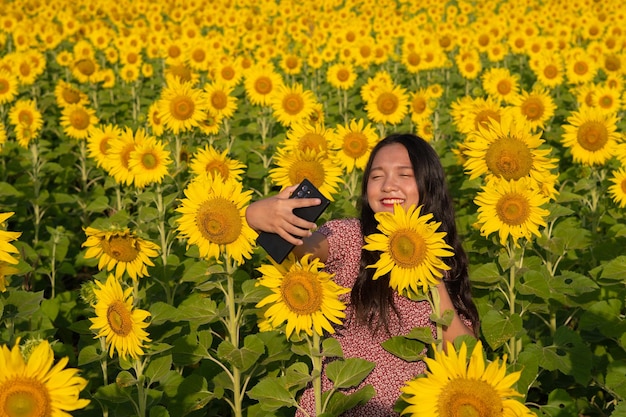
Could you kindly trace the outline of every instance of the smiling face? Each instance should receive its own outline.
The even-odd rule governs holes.
[[[374,213],[384,211],[393,212],[394,204],[399,204],[406,210],[412,205],[419,205],[419,192],[413,168],[406,149],[401,143],[393,143],[381,148],[374,157],[367,181],[367,197],[368,203]]]

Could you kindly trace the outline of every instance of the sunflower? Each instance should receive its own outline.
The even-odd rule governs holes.
[[[610,195],[615,203],[621,208],[626,208],[626,167],[622,166],[618,171],[613,172],[612,177],[610,180],[613,184],[609,186],[608,190]]]
[[[335,88],[343,90],[347,90],[353,87],[357,79],[357,75],[353,64],[346,62],[340,62],[329,66],[326,75],[328,83]]]
[[[0,151],[1,151],[4,144],[6,143],[7,139],[7,132],[6,127],[2,121],[0,121]]]
[[[373,77],[368,78],[365,84],[361,87],[360,91],[360,95],[363,101],[368,102],[376,99],[377,95],[377,92],[381,89],[393,88],[393,81],[390,74],[386,71],[382,70],[377,72]]]
[[[593,96],[595,104],[595,107],[603,113],[607,114],[619,112],[623,106],[622,99],[620,96],[620,90],[613,89],[607,86],[596,86],[593,89]]]
[[[109,146],[106,156],[108,161],[102,165],[107,171],[114,178],[117,183],[127,185],[132,184],[134,180],[134,176],[129,167],[129,161],[130,155],[140,143],[143,138],[142,136],[135,137],[134,133],[130,127],[126,127],[122,133],[116,138],[107,143]]]
[[[48,341],[44,340],[32,348],[28,357],[24,357],[20,350],[20,338],[16,339],[15,345],[10,349],[6,344],[0,347],[0,406],[0,411],[3,416],[22,416],[26,417],[43,416],[57,417],[70,416],[69,412],[86,407],[91,401],[79,398],[80,392],[87,386],[87,380],[77,375],[80,370],[73,368],[65,368],[69,360],[66,356],[54,364],[54,353]]]
[[[139,141],[129,155],[128,166],[133,176],[134,185],[140,189],[152,183],[161,183],[164,176],[168,174],[168,165],[171,164],[170,152],[165,149],[165,145],[160,141],[151,136],[146,136],[144,129],[138,129],[134,136],[141,136],[144,138]]]
[[[161,136],[164,131],[164,127],[163,122],[159,114],[158,101],[155,101],[149,106],[147,118],[148,125],[152,134],[157,137]]]
[[[10,265],[9,265],[2,261],[0,261],[0,293],[5,292],[7,287],[9,283],[6,277],[9,275],[17,274],[19,271],[18,269]]]
[[[197,127],[204,116],[208,107],[206,101],[205,93],[201,90],[194,88],[191,83],[183,82],[177,77],[167,76],[167,84],[158,101],[158,114],[163,123],[166,128],[176,134],[182,132],[190,130],[194,127]]]
[[[79,83],[85,84],[97,82],[97,75],[99,71],[100,67],[98,63],[94,57],[88,56],[83,57],[75,57],[74,61],[72,62],[71,67],[72,75],[77,79]]]
[[[97,124],[99,121],[95,114],[95,110],[79,104],[72,104],[63,109],[60,123],[63,128],[65,133],[70,137],[76,139],[84,139],[88,137],[89,133],[89,128]]]
[[[17,239],[21,236],[22,232],[15,232],[3,230],[0,230],[0,261],[5,262],[9,264],[17,264],[18,260],[14,258],[11,254],[15,254],[19,253],[18,249],[14,245],[9,243]],[[0,213],[0,226],[4,226],[7,219],[11,217],[15,212],[7,212],[5,213]]]
[[[513,113],[524,118],[529,122],[532,129],[543,129],[546,122],[554,116],[556,106],[550,94],[544,88],[535,88],[532,92],[523,91],[518,95],[511,98],[510,102]]]
[[[286,138],[283,143],[284,148],[293,151],[306,151],[311,150],[315,152],[326,152],[329,148],[328,143],[335,130],[326,128],[321,124],[296,123],[291,125],[286,135]]]
[[[517,74],[511,74],[507,68],[492,67],[481,76],[483,88],[489,96],[499,101],[507,102],[519,92],[519,84],[520,76]]]
[[[270,104],[273,110],[273,115],[283,126],[288,127],[295,123],[298,123],[308,118],[313,111],[313,107],[316,102],[314,94],[309,90],[305,90],[300,83],[295,83],[290,86],[280,84],[277,88],[276,92],[270,99]]]
[[[565,57],[566,76],[569,83],[574,84],[584,84],[593,80],[597,72],[597,65],[591,56],[587,52],[580,48],[573,48]]]
[[[457,352],[449,341],[445,350],[434,349],[436,357],[424,359],[429,369],[424,376],[408,381],[401,389],[402,399],[409,404],[400,414],[415,417],[452,416],[509,417],[533,417],[534,415],[526,406],[513,397],[524,397],[512,387],[520,378],[521,371],[506,374],[506,355],[502,358],[502,363],[498,360],[485,365],[482,343],[477,341],[468,363],[467,356],[467,347],[464,342]]]
[[[87,105],[89,102],[88,96],[79,89],[73,85],[69,83],[62,80],[59,80],[56,86],[55,85],[54,93],[57,105],[62,108],[72,105]]]
[[[279,86],[283,84],[282,78],[278,73],[274,71],[272,67],[268,65],[258,65],[245,72],[244,86],[246,95],[252,104],[257,105],[266,106],[270,104],[270,98],[273,93],[275,93]]]
[[[619,140],[619,134],[617,131],[617,118],[616,114],[605,114],[597,108],[584,108],[579,111],[575,111],[567,118],[568,124],[563,125],[564,132],[562,138],[563,145],[571,150],[572,156],[574,161],[588,165],[599,165],[603,164],[614,155],[616,145]]]
[[[468,49],[467,51],[458,53],[455,57],[455,62],[459,72],[464,79],[468,80],[472,80],[478,78],[482,70],[482,66],[479,54],[477,50],[473,49]]]
[[[532,235],[540,236],[539,227],[546,226],[545,217],[549,215],[549,211],[541,207],[548,202],[548,197],[544,196],[528,178],[524,177],[517,180],[510,181],[494,179],[488,182],[477,195],[474,201],[478,206],[478,217],[477,224],[480,228],[481,235],[486,237],[497,230],[501,245],[505,245],[510,235],[515,245],[520,238],[532,239]]]
[[[187,246],[197,245],[202,258],[218,258],[223,254],[241,264],[246,259],[250,259],[256,233],[248,224],[245,218],[245,212],[253,191],[243,191],[241,183],[232,178],[225,180],[207,175],[198,176],[190,182],[184,191],[186,198],[181,200],[181,205],[175,210],[183,215],[177,220],[179,237],[187,240]]]
[[[257,282],[256,286],[263,286],[272,290],[272,294],[265,297],[256,305],[257,309],[265,307],[264,314],[266,327],[270,329],[279,327],[286,322],[285,333],[288,339],[293,334],[299,337],[303,331],[311,337],[314,331],[318,336],[323,336],[324,332],[334,333],[333,323],[341,325],[346,305],[339,299],[340,295],[348,293],[351,289],[340,286],[331,280],[334,276],[322,270],[325,266],[316,258],[311,260],[311,254],[307,254],[298,262],[292,254],[285,263],[281,264],[272,263],[263,265],[257,269],[262,275]]]
[[[371,150],[379,140],[379,136],[370,123],[365,124],[364,119],[352,119],[348,124],[337,126],[335,135],[331,136],[331,148],[340,150],[337,153],[337,159],[342,168],[348,173],[352,172],[355,168],[360,170],[364,169],[368,159]]]
[[[480,126],[487,127],[491,120],[499,122],[502,116],[503,110],[498,101],[490,97],[484,98],[473,98],[469,96],[465,96],[452,103],[451,114],[453,118],[453,122],[459,133],[468,134],[478,130]]]
[[[237,107],[236,97],[230,95],[235,87],[219,82],[215,82],[213,83],[209,83],[204,86],[204,90],[209,113],[217,115],[226,118],[232,117]]]
[[[332,195],[338,192],[339,185],[342,181],[341,179],[342,171],[341,166],[325,152],[315,152],[314,150],[300,151],[291,151],[279,149],[275,155],[274,160],[277,167],[270,169],[269,174],[273,183],[284,188],[285,187],[299,183],[306,178],[312,182],[326,197],[333,201]]]
[[[433,107],[435,107],[434,98],[431,94],[428,89],[424,88],[420,88],[411,94],[410,109],[411,119],[416,125],[419,121],[429,117],[433,112]]]
[[[105,284],[95,280],[97,287],[93,290],[96,300],[94,307],[96,316],[88,319],[92,322],[90,329],[98,333],[94,338],[104,337],[111,358],[116,351],[120,357],[125,359],[129,356],[136,359],[144,353],[144,342],[151,342],[145,329],[150,325],[143,320],[151,316],[148,311],[133,308],[134,299],[132,295],[133,287],[122,289],[120,282],[113,274],[109,274]]]
[[[231,178],[237,181],[241,181],[246,165],[234,159],[228,157],[228,149],[220,153],[212,146],[206,145],[204,149],[198,150],[194,155],[190,163],[190,168],[193,173],[198,176],[208,174],[213,176],[218,175],[225,180]]]
[[[223,124],[224,117],[218,114],[214,114],[210,112],[207,112],[204,118],[200,121],[199,126],[199,130],[204,134],[210,136],[218,134]]]
[[[35,100],[20,99],[14,103],[9,112],[9,122],[15,126],[24,126],[29,128],[34,132],[38,132],[43,126],[43,120],[41,112],[37,108]]]
[[[234,87],[239,84],[243,77],[243,70],[240,58],[233,59],[231,58],[227,58],[217,63],[213,72],[215,81],[223,85],[226,85],[230,87]]]
[[[0,105],[2,104],[11,102],[17,96],[18,90],[18,81],[15,75],[4,69],[0,69]]]
[[[89,156],[95,160],[98,167],[102,167],[107,171],[109,168],[107,155],[109,151],[111,142],[118,139],[121,135],[121,129],[116,125],[109,124],[104,126],[92,126],[89,130],[89,134],[87,138],[87,148],[89,152]]]
[[[100,271],[106,268],[107,271],[112,271],[115,267],[115,277],[120,278],[126,271],[133,280],[149,275],[146,266],[154,266],[150,258],[158,255],[159,246],[151,242],[141,238],[127,228],[118,230],[105,231],[90,227],[84,229],[87,239],[81,246],[88,248],[85,254],[85,259],[98,258],[98,267]]]
[[[394,125],[401,123],[408,112],[409,108],[409,100],[405,89],[399,86],[387,85],[378,88],[373,94],[372,99],[366,101],[365,109],[367,112],[367,117],[372,121],[378,123],[388,123]]]
[[[375,217],[379,224],[377,228],[381,232],[365,236],[364,250],[381,252],[379,261],[367,267],[377,269],[372,279],[376,279],[390,272],[389,285],[401,295],[409,296],[413,294],[427,293],[429,287],[438,284],[443,275],[442,271],[446,271],[451,268],[440,258],[454,256],[452,248],[444,240],[446,232],[436,232],[442,222],[430,221],[434,218],[432,213],[421,215],[422,205],[416,208],[413,204],[406,212],[400,205],[395,205],[393,213],[387,212],[376,213]]]
[[[492,120],[486,127],[482,127],[468,137],[464,144],[463,152],[467,159],[464,164],[465,171],[470,175],[470,180],[485,174],[487,182],[493,177],[501,178],[507,180],[515,180],[525,177],[530,177],[539,182],[543,182],[545,172],[555,167],[555,159],[549,159],[550,149],[539,149],[545,143],[541,138],[541,133],[531,134],[530,124],[524,120],[507,113],[499,122]]]
[[[563,83],[565,75],[565,67],[563,59],[561,55],[550,51],[546,51],[538,55],[535,59],[531,60],[531,68],[535,74],[539,83],[545,87],[554,88]]]

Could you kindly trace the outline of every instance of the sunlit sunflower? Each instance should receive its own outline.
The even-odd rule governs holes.
[[[241,183],[232,178],[225,180],[207,174],[198,176],[190,182],[184,191],[186,198],[181,200],[181,205],[175,210],[183,215],[177,220],[179,237],[187,240],[187,246],[197,245],[201,257],[219,259],[222,254],[240,264],[251,257],[254,241],[257,233],[247,224],[245,213],[251,197],[252,191],[244,191]]]
[[[326,75],[328,83],[333,87],[338,89],[347,90],[353,87],[357,79],[357,75],[353,64],[349,62],[339,62],[329,66]]]
[[[280,84],[277,88],[276,92],[270,99],[270,103],[273,110],[273,115],[283,126],[288,127],[295,123],[298,123],[308,118],[313,111],[313,107],[316,102],[316,99],[312,91],[304,89],[300,83],[295,83],[290,86]]]
[[[423,139],[429,142],[435,138],[435,130],[433,122],[430,118],[427,118],[416,121],[416,126],[415,133]]]
[[[366,102],[371,101],[376,99],[378,91],[383,88],[393,88],[393,81],[390,74],[386,71],[382,70],[377,72],[373,77],[368,78],[365,84],[361,87],[360,92],[361,98]]]
[[[547,51],[538,55],[535,59],[531,60],[531,68],[535,74],[539,83],[545,87],[554,88],[563,83],[565,76],[565,67],[562,55],[551,51]]]
[[[206,145],[204,149],[199,149],[193,156],[189,166],[191,171],[198,176],[208,174],[213,176],[218,175],[225,179],[233,179],[237,181],[241,181],[246,165],[237,160],[228,157],[228,151],[227,149],[220,153],[212,146]]]
[[[580,48],[575,48],[565,55],[565,59],[566,75],[567,79],[570,84],[583,84],[593,80],[597,72],[597,65],[591,56],[587,52]]]
[[[237,86],[243,77],[243,70],[241,60],[240,58],[233,59],[231,58],[226,58],[215,64],[215,68],[213,72],[214,80],[218,83],[232,87]]]
[[[320,124],[297,123],[291,125],[286,135],[286,138],[283,143],[284,148],[293,151],[305,151],[312,150],[316,152],[326,152],[329,148],[328,143],[335,130],[327,128]]]
[[[511,98],[510,102],[513,113],[526,119],[529,123],[532,129],[544,129],[545,123],[553,117],[556,106],[551,96],[547,90],[540,88],[534,88],[531,92],[523,91],[519,94]]]
[[[400,414],[415,417],[454,416],[507,417],[532,417],[536,415],[514,397],[524,397],[512,387],[520,378],[521,370],[507,374],[506,363],[506,355],[501,360],[485,363],[482,342],[478,341],[468,361],[467,356],[467,347],[464,342],[457,352],[452,344],[448,342],[445,350],[434,349],[434,358],[424,358],[429,369],[424,376],[408,381],[401,389],[402,399],[409,404]]]
[[[104,126],[92,126],[89,130],[89,134],[87,138],[87,148],[89,152],[89,156],[96,161],[97,166],[102,167],[107,171],[109,168],[107,155],[110,147],[110,143],[120,137],[122,130],[116,125],[108,124]]]
[[[28,357],[23,356],[19,346],[20,338],[18,338],[11,350],[6,344],[0,347],[0,407],[0,412],[2,416],[12,417],[16,416],[23,417],[47,416],[54,417],[67,417],[70,412],[84,408],[91,402],[86,399],[79,399],[80,393],[87,385],[87,380],[77,375],[80,370],[73,368],[65,368],[69,361],[66,356],[55,363],[54,353],[48,341],[44,340],[31,350]]]
[[[92,323],[89,329],[97,332],[95,338],[104,337],[111,358],[115,351],[122,358],[132,357],[136,359],[144,354],[145,343],[151,341],[146,330],[150,323],[143,321],[150,317],[150,312],[134,308],[133,286],[123,290],[120,281],[113,274],[109,274],[105,284],[95,280],[97,287],[93,291],[97,301],[94,306],[96,317],[89,318]]]
[[[200,121],[199,126],[200,131],[204,134],[209,136],[218,134],[223,124],[224,117],[218,114],[214,114],[210,112],[207,112],[204,118]]]
[[[0,104],[8,103],[12,101],[17,96],[18,90],[18,82],[17,77],[8,71],[4,69],[0,69]]]
[[[286,337],[290,338],[292,334],[299,336],[304,332],[311,337],[314,331],[318,336],[323,336],[325,331],[331,334],[335,332],[331,322],[340,325],[345,317],[344,311],[347,306],[338,298],[342,294],[348,293],[350,289],[338,285],[331,279],[335,276],[322,270],[325,266],[316,258],[311,260],[311,254],[307,254],[297,262],[292,254],[284,264],[265,264],[257,269],[263,275],[258,280],[256,285],[266,287],[272,290],[272,294],[261,300],[255,307],[260,308],[265,308],[264,315],[268,329],[279,327],[286,322],[285,331]]]
[[[164,131],[164,127],[163,122],[159,114],[158,101],[154,101],[150,106],[148,110],[147,121],[152,135],[156,137],[160,137]]]
[[[7,279],[7,276],[15,274],[19,272],[18,269],[0,260],[0,293],[5,292],[9,283]]]
[[[163,123],[166,128],[176,134],[197,127],[204,116],[207,108],[205,93],[201,90],[194,88],[191,83],[181,82],[179,78],[175,77],[168,77],[166,86],[162,92],[158,104],[158,114]]]
[[[54,91],[56,102],[59,107],[64,108],[71,105],[81,105],[86,106],[89,102],[88,96],[79,89],[73,85],[69,83],[62,80],[59,80],[56,85]]]
[[[608,189],[609,193],[614,202],[621,208],[626,208],[626,166],[622,166],[619,170],[613,172],[612,176],[609,180],[613,183]]]
[[[622,99],[620,96],[620,90],[617,90],[604,85],[595,86],[593,93],[594,102],[597,109],[606,114],[615,113],[619,112],[623,106]]]
[[[89,133],[89,128],[96,125],[99,121],[94,109],[78,104],[73,104],[63,108],[60,123],[65,133],[70,137],[76,139],[86,139]]]
[[[337,159],[341,166],[348,173],[352,172],[355,168],[360,170],[364,169],[371,150],[379,140],[379,136],[370,123],[365,124],[364,119],[353,119],[346,125],[337,125],[336,132],[331,138],[331,147],[338,150],[336,154]]]
[[[87,238],[87,240],[81,245],[88,248],[85,254],[85,259],[97,258],[99,271],[105,269],[111,272],[115,267],[115,278],[121,278],[125,271],[134,280],[142,277],[149,276],[147,266],[154,266],[150,258],[156,257],[161,247],[151,242],[141,238],[127,228],[118,230],[101,230],[91,227],[84,228]]]
[[[482,66],[479,53],[476,49],[470,48],[466,48],[466,50],[455,55],[455,62],[458,70],[462,77],[467,80],[472,80],[477,78],[480,74],[482,70]]]
[[[231,94],[233,91],[234,87],[229,85],[218,82],[209,83],[204,86],[205,97],[208,108],[208,112],[225,118],[231,118],[237,108],[237,98]]]
[[[529,178],[524,177],[519,179],[510,181],[494,179],[485,184],[474,200],[478,207],[478,217],[477,224],[480,228],[481,235],[487,237],[494,232],[498,232],[501,244],[505,246],[510,236],[516,246],[519,239],[524,238],[531,240],[533,235],[540,236],[539,227],[546,226],[545,218],[550,212],[540,206],[548,203],[548,198],[539,191]]]
[[[572,156],[574,161],[588,165],[599,165],[603,164],[614,155],[615,148],[619,138],[616,125],[618,120],[616,114],[605,114],[596,108],[584,108],[579,111],[575,111],[567,120],[568,124],[563,125],[564,132],[562,138],[563,145],[571,150]]]
[[[404,118],[407,114],[409,110],[409,99],[405,89],[399,86],[382,86],[375,91],[371,100],[366,101],[365,109],[367,112],[367,117],[372,121],[378,123],[388,123],[394,125],[401,123]]]
[[[410,109],[411,120],[415,123],[418,123],[419,121],[429,117],[433,113],[433,109],[436,105],[434,98],[429,92],[429,90],[425,88],[420,88],[411,94]]]
[[[117,183],[122,184],[129,185],[133,183],[134,177],[129,167],[129,162],[130,154],[144,137],[135,138],[133,131],[130,127],[125,127],[122,133],[118,137],[106,142],[109,146],[106,156],[108,161],[102,165],[114,179]]]
[[[5,124],[1,121],[0,122],[0,151],[1,151],[4,144],[6,143],[7,139],[7,132]]]
[[[511,98],[518,94],[519,90],[519,82],[520,76],[517,74],[513,74],[506,68],[494,67],[487,70],[481,77],[484,90],[493,98],[499,101],[509,102]]]
[[[0,261],[5,262],[9,264],[17,264],[19,261],[10,254],[18,254],[19,252],[17,248],[13,244],[9,243],[17,239],[21,236],[22,232],[15,232],[4,230],[5,226],[5,222],[15,213],[13,212],[8,212],[4,213],[0,213],[0,227],[3,229],[0,229]]]
[[[270,98],[273,93],[275,93],[278,87],[283,84],[281,76],[269,65],[258,65],[246,71],[245,75],[244,84],[246,95],[252,104],[257,105],[266,106],[270,104]]]
[[[172,161],[170,157],[170,153],[162,142],[151,136],[146,135],[144,129],[138,129],[134,136],[142,135],[143,139],[137,142],[134,148],[129,155],[128,166],[133,176],[133,182],[136,187],[141,188],[153,183],[161,183],[163,179],[168,173],[168,166]]]
[[[368,268],[377,268],[372,279],[376,279],[390,272],[389,286],[402,295],[421,294],[427,293],[430,287],[438,284],[443,276],[443,272],[451,268],[440,258],[454,256],[453,249],[445,241],[446,232],[436,232],[442,222],[433,221],[433,213],[420,214],[423,206],[416,207],[411,205],[406,212],[402,206],[396,204],[393,212],[381,212],[374,214],[378,223],[377,229],[381,232],[365,236],[365,244],[362,249],[373,251],[381,251],[380,258],[374,265],[368,265]]]
[[[93,83],[97,82],[97,75],[99,71],[100,66],[95,58],[90,56],[80,57],[75,56],[74,60],[71,65],[72,74],[81,84]]]
[[[451,113],[453,120],[455,126],[460,133],[468,134],[478,130],[480,126],[486,127],[493,120],[499,123],[502,116],[503,110],[498,101],[490,97],[486,98],[473,98],[469,96],[465,96],[452,103],[451,109]]]
[[[27,148],[30,141],[34,139],[39,133],[43,126],[43,118],[41,113],[38,109],[35,100],[20,99],[14,103],[9,112],[9,122],[15,127],[16,137],[20,146]]]
[[[306,178],[324,194],[328,198],[332,201],[332,195],[339,191],[338,187],[342,180],[341,178],[342,172],[341,166],[325,152],[316,152],[312,150],[304,151],[291,151],[279,149],[274,156],[274,162],[277,167],[270,169],[269,174],[273,183],[284,188],[299,183]]]
[[[464,143],[464,148],[463,152],[466,157],[464,165],[465,170],[473,179],[485,174],[487,182],[493,177],[501,178],[507,180],[515,180],[525,177],[529,177],[540,183],[544,181],[546,172],[555,168],[556,159],[549,159],[550,149],[541,148],[544,142],[541,138],[541,133],[533,134],[529,123],[510,114],[505,114],[499,122],[492,120],[489,124],[470,135]]]

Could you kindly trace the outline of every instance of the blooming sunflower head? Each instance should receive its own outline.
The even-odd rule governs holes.
[[[98,287],[93,290],[97,302],[94,306],[96,317],[90,318],[92,324],[90,329],[97,332],[95,338],[104,337],[111,358],[116,351],[121,358],[129,357],[136,358],[144,354],[144,343],[150,341],[146,329],[150,323],[143,321],[151,315],[148,311],[133,308],[132,286],[123,290],[120,280],[110,273],[104,284],[99,281],[95,281]]]
[[[324,265],[316,258],[311,260],[311,255],[307,254],[298,262],[292,254],[284,264],[275,263],[263,265],[257,270],[263,275],[257,282],[257,286],[264,286],[273,292],[260,301],[255,307],[265,308],[264,313],[266,321],[262,322],[266,328],[277,328],[286,322],[285,332],[288,339],[293,335],[301,336],[303,332],[311,337],[314,332],[322,337],[324,330],[334,334],[333,323],[341,325],[341,319],[345,318],[345,303],[340,300],[338,296],[350,292],[349,288],[342,287],[332,281],[333,275],[323,271]]]
[[[512,387],[520,377],[521,372],[506,373],[506,358],[485,364],[482,343],[478,341],[468,361],[468,350],[466,344],[462,344],[458,351],[449,342],[445,351],[435,350],[434,358],[424,358],[429,368],[424,377],[419,377],[407,382],[401,389],[403,399],[408,405],[401,414],[416,417],[449,416],[512,417],[530,417],[535,416],[527,407],[515,398],[523,396]]]
[[[377,268],[372,279],[376,279],[390,272],[390,286],[400,294],[408,296],[426,293],[431,285],[436,285],[443,276],[443,272],[451,268],[441,259],[455,255],[451,247],[445,241],[446,232],[436,232],[441,223],[432,221],[433,217],[431,213],[421,215],[422,206],[416,207],[411,205],[406,212],[401,205],[395,205],[394,212],[379,212],[374,215],[378,223],[378,230],[382,233],[376,233],[365,236],[364,250],[380,251],[380,260],[367,268]]]

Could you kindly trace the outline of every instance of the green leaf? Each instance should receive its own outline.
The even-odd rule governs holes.
[[[106,211],[109,207],[109,199],[105,196],[99,196],[92,200],[91,200],[85,209],[89,213],[102,213]]]
[[[179,385],[177,394],[170,410],[172,415],[177,416],[183,416],[193,411],[202,409],[213,399],[215,398],[212,392],[208,391],[206,379],[198,374],[192,374],[185,377],[180,385]]]
[[[609,364],[608,371],[606,375],[606,386],[612,391],[619,395],[622,399],[626,399],[626,360],[622,359],[613,362]]]
[[[250,398],[257,400],[260,404],[262,409],[266,411],[274,411],[282,407],[296,406],[296,401],[292,393],[286,388],[284,379],[279,377],[269,377],[269,376],[262,379],[251,389],[247,393]]]
[[[610,338],[620,338],[626,331],[626,321],[623,320],[621,313],[623,307],[623,303],[615,299],[610,299],[607,301],[599,301],[588,306],[582,314],[580,320],[579,325],[581,329],[588,330],[598,329],[604,335]]]
[[[549,393],[547,405],[541,406],[541,411],[545,416],[554,417],[575,416],[579,415],[578,409],[574,400],[566,390],[562,389],[557,389]]]
[[[98,353],[98,348],[94,345],[88,345],[80,350],[78,357],[78,365],[81,366],[98,361],[106,357],[106,351]]]
[[[286,369],[284,378],[286,387],[291,390],[299,390],[305,387],[312,379],[308,366],[302,362],[295,362]]]
[[[623,282],[626,281],[626,256],[620,256],[608,262],[603,266],[600,278],[604,280],[614,281],[619,281]]]
[[[17,319],[20,318],[27,318],[33,315],[40,307],[40,305],[43,300],[43,291],[38,292],[22,291],[10,291],[8,296],[5,302],[4,317],[9,317]]]
[[[157,406],[151,407],[150,406],[149,417],[170,417],[170,415],[168,411],[164,406],[158,405]]]
[[[6,182],[0,182],[0,195],[4,197],[16,197],[23,196],[21,195],[23,194],[10,184]]]
[[[487,263],[471,269],[469,274],[471,278],[472,285],[476,285],[478,287],[490,287],[502,281],[503,279],[502,273],[499,268],[497,264],[492,262],[493,263]]]
[[[521,317],[517,314],[506,316],[494,310],[490,310],[483,316],[481,323],[481,328],[483,336],[491,348],[495,350],[497,349],[506,343],[513,337],[519,335],[523,329]]]
[[[191,322],[196,326],[213,322],[219,319],[218,311],[216,302],[202,294],[198,293],[193,293],[178,306],[178,320],[183,320]]]
[[[626,401],[621,400],[623,401],[619,402],[613,411],[610,415],[610,417],[626,417]]]
[[[365,404],[376,395],[376,391],[372,385],[368,384],[355,392],[349,395],[337,391],[333,393],[328,405],[320,417],[327,417],[340,416],[345,412],[359,405]],[[325,393],[324,392],[323,399],[329,394]]]
[[[326,368],[326,375],[334,384],[334,388],[348,388],[359,385],[375,367],[375,363],[359,358],[349,358],[341,360],[336,360],[329,363]]]
[[[96,399],[108,401],[114,403],[124,403],[130,400],[130,393],[119,386],[115,382],[107,385],[98,387],[98,388],[94,396]]]
[[[151,314],[151,324],[154,325],[161,324],[168,321],[177,321],[179,314],[178,310],[173,306],[167,303],[158,301],[160,302],[155,302],[150,305],[149,310]]]
[[[145,376],[150,379],[150,383],[158,382],[167,375],[171,368],[172,364],[172,355],[167,355],[160,357],[151,357],[147,369],[146,367]]]
[[[434,312],[430,316],[430,320],[436,324],[439,324],[445,327],[450,325],[455,315],[455,312],[451,309],[446,309],[441,316],[437,316]]]
[[[218,346],[217,353],[219,358],[225,360],[235,367],[239,369],[243,372],[247,370],[256,363],[265,350],[264,344],[258,336],[254,335],[247,335],[244,340],[244,346],[238,349],[229,341],[225,340]]]
[[[116,383],[119,387],[123,388],[132,386],[136,385],[138,381],[137,380],[134,375],[127,371],[121,371],[116,377]]]
[[[330,337],[326,337],[322,342],[322,356],[329,358],[336,357],[343,358],[343,352],[340,344],[337,339]]]
[[[389,352],[398,357],[409,362],[413,362],[421,360],[424,358],[425,354],[422,353],[426,345],[416,340],[408,339],[402,336],[395,336],[381,343],[382,347]]]
[[[263,365],[267,365],[273,362],[280,361],[286,361],[290,359],[293,354],[289,348],[289,344],[286,339],[285,336],[277,331],[270,331],[266,332],[261,332],[256,335],[262,340],[266,348],[267,356],[262,363]]]
[[[407,334],[403,337],[410,339],[418,340],[424,343],[429,345],[435,343],[435,339],[432,334],[432,329],[429,327],[415,327]]]

